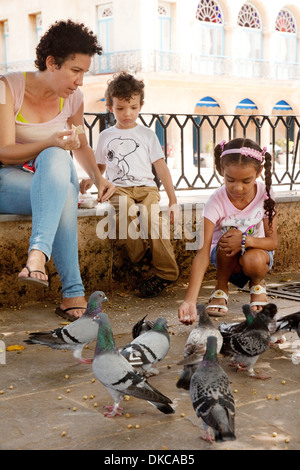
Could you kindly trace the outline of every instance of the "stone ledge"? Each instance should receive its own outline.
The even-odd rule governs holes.
[[[182,191],[177,191],[177,197],[178,203],[181,207],[186,204],[191,204],[191,208],[195,209],[196,205],[200,205],[204,206],[210,195],[215,190],[205,190],[205,195],[203,191],[197,191],[187,190],[188,194],[182,194]],[[300,191],[293,191],[287,192],[275,191],[275,199],[276,203],[300,202]],[[109,202],[107,202],[90,209],[80,208],[78,210],[78,217],[86,217],[97,216],[97,208],[104,210],[109,207]],[[25,220],[31,220],[31,215],[7,214],[0,214],[0,222],[9,222]],[[168,199],[165,192],[161,192],[161,197],[160,206],[162,211],[168,211]]]
[[[142,278],[151,275],[151,266],[133,266],[128,259],[123,240],[99,239],[97,235],[97,226],[102,217],[96,214],[96,209],[78,209],[78,244],[81,272],[87,295],[99,289],[109,292],[116,289],[121,292],[134,290]],[[0,241],[0,306],[21,305],[35,301],[60,301],[61,295],[61,286],[59,278],[52,260],[47,263],[47,272],[49,277],[50,285],[48,289],[36,289],[20,286],[17,280],[17,275],[26,262],[29,240],[31,233],[31,216],[1,215],[0,220],[1,224]],[[273,273],[294,272],[299,272],[300,260],[300,194],[290,194],[286,197],[282,194],[277,194],[278,248],[275,255]],[[196,249],[188,250],[186,243],[192,241],[185,238],[184,229],[182,239],[174,239],[174,235],[171,231],[171,240],[180,270],[180,281],[187,282],[192,262],[196,253]],[[199,195],[193,198],[190,194],[179,198],[179,204],[190,204],[191,213],[190,228],[195,234],[196,208],[204,206],[205,200]],[[215,279],[215,269],[210,266],[205,276],[205,280]],[[167,198],[162,195],[161,206],[163,212],[168,207]]]

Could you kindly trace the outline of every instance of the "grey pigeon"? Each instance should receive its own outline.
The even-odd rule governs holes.
[[[153,322],[145,319],[148,316],[146,315],[134,325],[132,329],[132,335],[133,339],[134,339],[145,332],[150,330],[153,326]]]
[[[190,395],[193,406],[197,415],[201,419],[206,432],[206,437],[202,438],[211,442],[214,438],[216,442],[236,439],[235,432],[235,405],[233,395],[229,384],[229,380],[227,375],[218,362],[217,351],[217,339],[214,335],[207,338],[207,345],[205,354],[202,361],[201,361],[191,379],[190,386]],[[214,435],[211,434],[210,428],[212,428]]]
[[[222,346],[223,340],[222,336],[217,327],[213,324],[206,311],[206,308],[204,304],[197,304],[198,324],[190,333],[186,342],[184,349],[184,359],[177,364],[179,365],[183,365],[183,369],[179,378],[176,384],[177,388],[182,388],[188,390],[190,389],[190,380],[198,365],[203,358],[206,348],[207,338],[210,336],[216,336],[217,340],[217,352],[220,352]]]
[[[163,359],[169,351],[170,345],[170,340],[168,330],[168,326],[165,318],[160,317],[152,325],[151,329],[139,335],[128,344],[123,347],[119,352],[134,366],[140,366],[142,372],[147,376],[158,375],[158,370],[152,367],[155,364]]]
[[[242,322],[230,323],[225,322],[221,322],[218,327],[223,339],[223,345],[222,343],[221,354],[228,355],[232,354],[232,350],[230,342],[232,335],[241,332],[245,329],[247,325],[251,324],[252,321],[255,316],[255,312],[251,309],[249,305],[245,304],[242,308],[245,318]]]
[[[67,325],[48,332],[33,332],[29,334],[29,338],[23,342],[30,344],[39,344],[47,346],[53,349],[68,350],[73,350],[73,356],[77,359],[79,363],[92,363],[92,359],[86,359],[82,357],[82,353],[84,346],[96,339],[98,331],[98,327],[92,319],[102,310],[102,302],[108,300],[105,294],[101,291],[95,291],[89,298],[87,307],[83,315],[73,322]]]
[[[269,348],[270,342],[270,336],[269,325],[277,311],[276,305],[270,303],[265,305],[261,311],[256,312],[254,317],[247,316],[245,328],[238,332],[233,333],[229,342],[231,350],[233,354],[232,360],[234,365],[239,369],[248,370],[250,376],[261,379],[265,379],[267,377],[256,376],[254,370],[254,366],[260,355],[264,353]],[[243,311],[251,308],[248,305],[243,307]]]
[[[166,414],[170,414],[175,412],[171,405],[171,400],[148,383],[145,377],[138,373],[134,368],[120,353],[115,344],[108,315],[101,313],[96,316],[94,320],[99,326],[94,359],[92,365],[93,371],[99,381],[104,385],[111,395],[114,401],[114,405],[105,407],[110,410],[104,414],[111,418],[119,413],[119,404],[125,395],[133,396],[147,401],[160,411]]]

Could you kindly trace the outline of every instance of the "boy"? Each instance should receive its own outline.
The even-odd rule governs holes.
[[[169,198],[170,222],[174,224],[174,213],[177,208],[177,201],[170,173],[165,161],[163,151],[156,135],[151,129],[136,123],[139,114],[144,103],[144,82],[123,71],[110,81],[105,94],[106,104],[109,110],[115,115],[116,125],[105,130],[100,134],[96,151],[96,160],[102,174],[106,171],[107,179],[117,187],[110,201],[119,216],[119,227],[128,227],[134,223],[136,228],[138,223],[137,214],[130,215],[135,204],[143,204],[139,208],[142,227],[146,227],[148,239],[152,256],[152,263],[155,269],[155,275],[138,286],[141,296],[149,298],[159,295],[164,289],[178,278],[179,271],[172,246],[169,238],[163,238],[161,228],[162,221],[159,215],[159,205],[160,195],[154,179],[152,168],[153,164]],[[146,241],[142,238],[132,238],[127,231],[126,245],[129,257],[134,264],[142,260],[146,252],[147,246]],[[124,197],[127,205],[126,218],[122,220],[122,216],[119,204]],[[80,192],[84,193],[92,184],[92,180],[82,180]]]

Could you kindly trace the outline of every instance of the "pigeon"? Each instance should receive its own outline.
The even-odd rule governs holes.
[[[133,366],[121,355],[115,343],[108,316],[104,313],[99,313],[94,320],[99,327],[94,358],[92,365],[93,372],[97,378],[106,388],[111,395],[114,401],[113,406],[105,406],[109,411],[104,413],[107,417],[111,417],[122,414],[117,410],[123,410],[118,406],[125,395],[133,396],[147,401],[163,413],[168,414],[176,412],[170,405],[172,401],[148,383],[145,377],[135,370]]]
[[[223,322],[219,324],[218,328],[222,336],[223,340],[222,348],[221,349],[221,353],[225,355],[231,355],[232,351],[230,343],[230,340],[233,334],[242,332],[248,324],[250,324],[255,316],[255,312],[251,309],[249,305],[245,304],[242,308],[245,318],[242,322],[231,323]]]
[[[105,294],[101,291],[95,291],[89,298],[87,307],[83,315],[73,322],[67,325],[48,332],[33,332],[29,334],[29,338],[23,342],[30,344],[41,344],[49,347],[53,349],[68,350],[73,350],[73,356],[77,359],[79,363],[86,364],[91,364],[93,359],[86,359],[82,357],[82,353],[84,346],[93,341],[97,338],[98,327],[93,320],[94,316],[102,311],[101,303],[108,300]]]
[[[270,337],[269,325],[277,311],[276,305],[270,303],[265,305],[261,311],[256,312],[255,316],[246,315],[246,323],[241,330],[232,334],[229,341],[230,347],[233,354],[232,361],[232,365],[236,366],[238,370],[248,370],[250,376],[256,378],[265,379],[268,377],[256,376],[254,370],[254,366],[259,356],[269,348],[270,342]],[[242,307],[244,312],[249,312],[250,308],[249,304]]]
[[[206,434],[203,439],[211,442],[214,440],[217,442],[236,439],[235,432],[235,405],[233,395],[229,384],[229,380],[227,375],[218,362],[217,351],[217,340],[216,336],[209,336],[207,339],[207,346],[203,359],[198,366],[190,381],[190,395],[191,401],[197,416],[201,418]],[[211,429],[214,431],[212,436]]]
[[[134,325],[132,329],[132,335],[133,339],[134,339],[143,333],[150,330],[153,326],[153,322],[148,320],[145,321],[145,318],[148,316],[146,315]]]
[[[183,365],[183,369],[179,378],[176,384],[177,388],[182,388],[188,390],[190,389],[190,381],[193,374],[196,370],[198,365],[203,358],[206,348],[206,344],[208,336],[217,336],[217,352],[220,352],[223,341],[221,333],[213,324],[206,311],[206,308],[204,304],[197,304],[198,324],[190,333],[184,348],[184,359],[177,364],[179,365]]]
[[[291,314],[290,314],[277,319],[276,318],[275,325],[275,333],[282,332],[289,332],[287,331],[296,332],[300,338],[300,312],[296,312]]]
[[[168,326],[165,318],[160,317],[154,322],[152,327],[138,336],[120,350],[121,355],[125,357],[133,366],[140,366],[142,372],[145,376],[149,377],[153,375],[158,375],[158,370],[151,366],[164,359],[170,348],[170,340],[168,330]]]

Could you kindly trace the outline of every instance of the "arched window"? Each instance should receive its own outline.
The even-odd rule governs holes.
[[[201,0],[201,1],[198,6],[196,14],[196,18],[201,21],[213,23],[217,23],[222,24],[223,22],[223,15],[221,10],[217,2],[213,0]]]
[[[282,9],[279,13],[276,20],[276,31],[290,33],[296,34],[297,30],[296,26],[296,22],[292,14],[289,10],[285,9]]]
[[[278,15],[275,23],[276,37],[276,47],[273,49],[276,50],[276,57],[278,62],[291,63],[297,63],[297,25],[294,16],[288,9],[285,8],[280,11]]]
[[[248,28],[261,29],[261,21],[259,13],[253,5],[249,3],[245,3],[241,9],[239,13],[238,20],[238,25],[242,27]]]
[[[224,54],[224,15],[218,2],[214,0],[201,0],[198,5],[196,13],[196,18],[199,22],[198,34],[196,38],[197,52],[202,55],[223,56]]]
[[[242,7],[239,13],[237,22],[239,27],[240,27],[238,41],[238,52],[239,58],[246,59],[254,60],[258,60],[262,58],[262,22],[261,17],[257,9],[250,2],[246,2]]]

